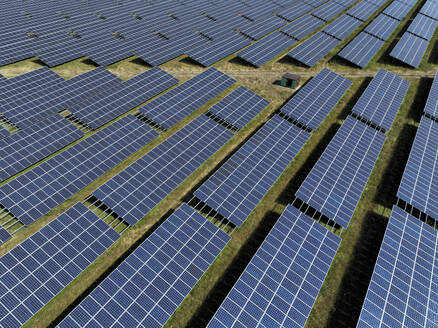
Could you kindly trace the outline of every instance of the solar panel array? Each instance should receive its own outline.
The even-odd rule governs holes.
[[[293,38],[280,32],[275,32],[249,46],[243,50],[237,53],[237,57],[238,56],[248,62],[257,67],[259,67],[291,47],[298,41]]]
[[[311,15],[306,15],[281,28],[281,32],[294,38],[298,40],[303,38],[317,29],[326,23],[324,21]]]
[[[360,20],[364,22],[365,21],[369,19],[379,8],[379,6],[374,4],[367,1],[361,1],[356,5],[349,10],[348,9],[347,14]]]
[[[305,202],[326,216],[346,228],[354,212],[385,140],[385,135],[363,123],[349,116],[344,122],[331,141],[296,193],[297,197]]]
[[[84,187],[131,155],[149,142],[158,135],[157,133],[132,115],[128,115],[58,154],[0,187],[0,204],[25,225],[29,225],[69,198]]]
[[[313,78],[298,91],[280,110],[284,114],[293,119],[303,124],[307,127],[313,130],[317,129],[328,114],[334,107],[352,84],[350,80],[346,79],[340,75],[325,68]]]
[[[340,238],[317,223],[295,208],[289,205],[278,220],[234,286],[217,311],[208,325],[209,328],[249,327],[304,327],[317,296],[340,244]]]
[[[429,42],[406,31],[391,52],[390,56],[412,67],[417,68],[420,64],[423,57],[427,49]]]
[[[223,92],[234,84],[236,80],[230,77],[214,68],[210,68],[191,79],[178,86],[161,96],[141,107],[139,111],[164,129],[167,130],[215,97]]]
[[[352,112],[372,123],[373,123],[387,131],[391,128],[393,122],[401,105],[410,85],[409,81],[405,80],[395,74],[380,68],[378,72],[375,76],[354,106]]]
[[[71,113],[92,129],[96,129],[107,123],[130,110],[138,106],[176,84],[178,80],[168,73],[158,68],[153,68],[122,83],[119,88],[113,88],[106,91],[97,97],[88,99],[68,109]]]
[[[60,324],[60,328],[66,327],[70,328],[90,326],[109,327],[117,326],[124,327],[162,327],[195,285],[222,250],[230,239],[228,235],[187,205],[185,203],[176,211],[151,235],[138,247],[67,316]]]
[[[436,319],[438,315],[438,259],[438,234],[436,230],[395,206],[394,205],[385,233],[378,257],[358,323],[357,328],[380,327],[409,327],[416,328],[436,326]]]
[[[364,30],[364,31],[383,40],[387,40],[390,36],[395,30],[400,23],[399,21],[384,14],[379,14]]]
[[[407,30],[407,32],[408,32],[429,41],[431,40],[436,29],[438,25],[438,21],[421,14],[418,14],[409,26]]]
[[[61,115],[57,114],[49,118],[5,138],[0,140],[0,182],[35,164],[43,159],[82,137],[85,134]]]
[[[338,56],[360,67],[360,68],[364,68],[371,60],[383,45],[384,41],[369,34],[364,32],[361,32],[345,47],[338,53]]]
[[[423,212],[438,220],[438,193],[436,188],[438,181],[438,171],[436,163],[438,162],[438,123],[426,117],[422,117],[409,157],[397,195],[398,198],[413,206]]]
[[[360,20],[348,15],[342,15],[334,21],[326,26],[323,30],[326,33],[340,40],[347,38],[352,32],[362,24]]]
[[[71,208],[20,244],[0,258],[0,326],[5,327],[20,327],[46,304],[94,261],[119,238],[119,234],[79,202]]]
[[[288,56],[304,64],[309,67],[313,66],[325,56],[334,48],[339,44],[339,40],[323,32],[318,32],[312,36],[308,39],[303,42],[289,52]]]
[[[0,227],[0,245],[6,241],[11,238],[11,234],[6,230],[4,228]]]
[[[223,165],[205,182],[194,193],[194,195],[239,227],[255,208],[307,141],[310,135],[299,128],[278,116],[274,116],[253,136]]]
[[[438,119],[438,71],[437,71],[428,96],[424,110],[424,113],[429,116],[435,119]]]
[[[331,1],[330,1],[325,4],[324,4],[317,9],[313,11],[312,12],[311,14],[316,17],[321,19],[327,22],[334,18],[335,17],[340,13],[345,10],[345,7],[335,2]]]
[[[438,20],[438,4],[433,1],[429,0],[427,1],[426,1],[420,10],[420,13],[425,15],[436,20]]]
[[[269,105],[269,101],[245,87],[241,86],[211,107],[208,112],[220,118],[239,130],[243,128],[265,108]]]
[[[413,6],[414,5],[407,5],[399,1],[393,1],[392,3],[387,6],[383,12],[384,14],[394,18],[400,21],[407,15]]]
[[[134,225],[200,166],[232,137],[233,133],[204,115],[201,115],[124,170],[92,193],[99,199],[121,217],[130,225]]]

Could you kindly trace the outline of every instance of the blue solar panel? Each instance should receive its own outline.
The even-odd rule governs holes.
[[[349,116],[344,122],[296,193],[297,197],[340,225],[346,228],[353,214],[385,140],[384,134]]]
[[[193,49],[188,49],[186,53],[189,57],[205,67],[211,66],[218,61],[230,55],[251,43],[250,39],[242,35],[234,33],[229,36],[216,40],[211,41],[208,44],[202,45]]]
[[[231,132],[203,114],[142,157],[119,174],[93,192],[93,195],[99,199],[119,215],[130,225],[134,225],[169,194],[233,136]]]
[[[438,21],[434,19],[428,17],[421,14],[418,14],[409,26],[407,30],[410,33],[423,38],[428,41],[432,39],[434,33],[438,25]]]
[[[388,131],[391,127],[394,120],[406,94],[410,84],[409,82],[394,74],[383,69],[380,69],[356,103],[352,110],[356,114],[367,120]]]
[[[424,111],[425,114],[430,116],[436,119],[438,119],[438,71],[437,71],[431,88],[428,96]]]
[[[1,227],[0,228],[0,245],[6,241],[11,238],[11,236],[8,231]]]
[[[360,68],[364,68],[371,60],[383,45],[384,41],[377,38],[365,32],[361,32],[345,47],[338,53],[338,56],[360,67]]]
[[[100,94],[96,97],[90,98],[76,105],[69,108],[72,113],[84,123],[92,129],[96,129],[132,109],[138,106],[176,84],[178,80],[169,74],[159,68],[153,68],[124,82],[117,88],[112,88]]]
[[[437,323],[438,309],[438,265],[437,261],[438,255],[438,231],[403,211],[399,208],[394,206],[383,240],[359,320],[357,328],[380,327],[407,327],[412,328],[435,327]]]
[[[298,40],[302,39],[309,34],[313,32],[321,26],[326,23],[322,20],[317,18],[311,15],[306,15],[283,27],[280,31]]]
[[[85,134],[77,128],[63,117],[58,114],[18,132],[6,138],[0,140],[0,181],[4,180],[12,176],[25,169],[82,137]]]
[[[119,234],[79,202],[71,208],[20,244],[0,258],[0,326],[9,328],[20,327],[46,304],[84,270],[119,238]]]
[[[364,31],[383,40],[387,40],[390,36],[395,30],[400,23],[400,21],[383,14],[379,14],[364,30]]]
[[[240,29],[240,32],[250,37],[255,40],[259,39],[264,36],[273,31],[284,26],[287,22],[279,17],[274,15],[267,15],[269,16],[257,20],[247,27]]]
[[[403,2],[395,1],[390,4],[390,5],[386,7],[383,13],[400,21],[408,14],[412,7],[411,5],[407,5],[402,3]]]
[[[429,1],[426,1],[420,10],[420,13],[436,20],[438,20],[438,4],[433,1],[427,0]]]
[[[405,32],[391,52],[390,56],[412,67],[417,68],[420,64],[423,57],[427,49],[429,42],[422,38],[416,36],[408,32]]]
[[[300,2],[296,1],[298,2],[292,2],[291,5],[283,9],[277,10],[276,14],[280,17],[290,22],[291,22],[303,15],[309,12],[313,9],[313,6],[305,3],[304,2]]]
[[[158,98],[141,107],[139,111],[147,117],[151,119],[163,128],[167,130],[205,104],[223,92],[234,84],[237,81],[214,68],[210,68],[171,90]]]
[[[229,236],[187,205],[185,203],[176,211],[151,235],[138,247],[67,316],[60,324],[59,328],[92,327],[162,327],[181,303],[230,240]]]
[[[343,11],[345,10],[345,7],[332,1],[331,1],[316,9],[316,10],[312,11],[311,15],[312,15],[323,20],[327,22],[335,17]]]
[[[279,55],[286,50],[294,45],[298,41],[280,32],[274,32],[268,36],[256,42],[248,47],[237,53],[237,56],[245,60],[258,68],[270,60]]]
[[[10,135],[9,131],[4,127],[0,125],[0,138],[2,138],[6,137]]]
[[[338,102],[353,82],[325,68],[313,78],[296,93],[280,110],[283,113],[313,130],[317,129],[322,122],[331,110]]]
[[[339,40],[326,34],[322,32],[318,32],[297,46],[292,51],[288,53],[288,56],[299,61],[307,66],[312,67],[325,56],[334,48],[339,44]]]
[[[358,19],[362,21],[365,21],[369,19],[379,8],[378,6],[371,3],[367,1],[361,1],[356,5],[349,10],[348,9],[347,14]]]
[[[278,220],[246,268],[209,323],[207,328],[254,327],[304,327],[306,322],[339,246],[341,239],[293,207],[289,205]]]
[[[0,187],[0,203],[11,213],[25,225],[31,224],[103,174],[137,151],[158,135],[157,133],[132,115],[128,115],[93,135],[83,140],[21,175],[15,179]]]
[[[436,163],[438,162],[438,123],[426,117],[422,117],[410,154],[397,195],[397,197],[403,200],[423,212],[438,220],[438,195],[436,187],[438,182],[438,171]]]
[[[195,191],[194,195],[238,226],[242,224],[258,204],[307,141],[310,135],[287,121],[275,115],[253,136],[211,177]]]
[[[269,105],[269,101],[243,86],[240,87],[224,98],[209,109],[209,112],[222,119],[237,129],[242,129],[265,108]]]
[[[340,40],[342,40],[349,36],[357,27],[363,23],[363,22],[351,16],[345,14],[341,16],[331,23],[325,27],[323,31],[328,34]]]

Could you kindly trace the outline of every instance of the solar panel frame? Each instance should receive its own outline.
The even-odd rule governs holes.
[[[339,246],[341,239],[308,217],[292,206],[288,205],[261,245],[207,326],[208,328],[243,327],[304,327],[308,317]]]
[[[383,69],[379,69],[378,73],[374,77],[360,97],[352,109],[352,112],[387,131],[390,130],[399,109],[406,95],[410,85],[409,81],[405,80],[393,73],[387,71]]]
[[[390,56],[414,68],[418,68],[421,62],[428,47],[429,42],[406,31],[391,51]]]
[[[328,114],[334,107],[352,84],[351,81],[328,69],[324,68],[295,94],[280,110],[284,114],[293,119],[301,123],[312,130],[316,130]]]
[[[361,32],[345,47],[338,53],[338,56],[356,65],[361,68],[365,68],[383,45],[384,41],[377,38],[365,32]]]
[[[364,328],[381,326],[402,327],[431,327],[435,326],[438,304],[437,299],[438,259],[438,238],[436,230],[400,209],[394,205],[383,239],[357,326],[359,328]]]
[[[297,191],[296,196],[335,222],[346,228],[355,210],[385,140],[385,135],[360,121],[348,116],[312,169]]]
[[[397,194],[397,197],[437,220],[438,220],[438,195],[434,189],[438,180],[438,170],[435,168],[438,161],[438,123],[428,118],[423,116],[420,122],[402,178]]]
[[[11,328],[20,327],[46,304],[84,270],[119,238],[119,234],[82,204],[78,203],[0,258],[0,286],[2,293],[0,300],[0,307],[2,311],[0,317],[0,325]]]
[[[131,326],[162,327],[181,303],[229,241],[231,237],[184,203],[143,242],[112,272],[59,324],[60,328],[67,327],[71,328],[97,325],[126,327]]]

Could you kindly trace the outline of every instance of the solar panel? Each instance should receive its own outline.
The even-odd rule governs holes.
[[[331,23],[325,27],[323,31],[328,34],[340,40],[342,40],[349,36],[357,27],[363,23],[363,22],[351,16],[345,14],[341,16]]]
[[[280,17],[290,22],[291,22],[303,15],[307,13],[313,9],[313,6],[305,3],[303,2],[295,2],[286,8],[277,11],[276,14]]]
[[[198,47],[193,49],[188,49],[186,53],[189,57],[205,67],[211,66],[218,61],[230,55],[251,43],[251,40],[237,33],[234,33],[229,36],[222,38],[223,39],[214,40],[207,44]]]
[[[395,30],[400,23],[399,21],[388,16],[383,14],[380,14],[366,27],[364,31],[383,40],[387,40],[390,36]]]
[[[313,130],[316,130],[328,114],[345,93],[352,83],[351,81],[325,68],[313,78],[298,91],[280,110],[283,113],[293,119],[298,121]]]
[[[242,224],[258,204],[307,141],[310,135],[299,128],[278,116],[274,116],[253,136],[221,167],[204,183],[193,194],[239,227]]]
[[[240,32],[246,35],[255,40],[259,39],[271,32],[285,25],[287,22],[279,17],[274,15],[267,15],[269,16],[257,20],[247,27],[240,29]]]
[[[191,79],[178,86],[161,96],[141,107],[139,111],[166,130],[170,128],[202,106],[223,92],[234,84],[236,80],[214,68],[210,68]]]
[[[420,64],[423,57],[427,49],[429,42],[408,32],[405,32],[391,52],[390,56],[412,67],[417,68]]]
[[[59,328],[67,327],[71,328],[88,326],[117,327],[162,327],[181,303],[230,240],[229,236],[187,205],[185,203],[176,211],[138,247],[103,281],[60,323]]]
[[[326,216],[346,228],[353,214],[385,140],[384,134],[349,116],[344,122],[298,190],[296,196]]]
[[[343,11],[345,10],[345,7],[341,5],[331,1],[327,3],[312,11],[311,15],[312,15],[323,20],[327,22],[334,18]]]
[[[339,4],[347,8],[354,4],[357,1],[353,0],[335,0],[337,1],[333,1],[336,2],[338,4]]]
[[[12,176],[25,169],[82,137],[85,134],[77,128],[71,123],[61,116],[57,114],[37,124],[16,133],[6,138],[0,140],[0,182]]]
[[[438,255],[438,231],[394,206],[384,237],[362,309],[357,327],[361,328],[376,327],[435,327],[438,313],[438,304],[437,297],[438,265],[437,261]]]
[[[99,199],[120,216],[130,225],[134,225],[169,194],[191,174],[197,169],[232,137],[233,133],[204,115],[201,115],[155,148],[132,164],[119,174],[93,192],[93,195]]]
[[[207,328],[244,327],[304,327],[339,246],[341,239],[293,207],[289,205],[278,220],[246,268],[209,323]]]
[[[397,195],[398,198],[413,206],[421,211],[438,220],[438,195],[436,188],[438,181],[438,171],[436,165],[438,158],[438,123],[433,121],[426,117],[422,117],[409,157],[402,179]]]
[[[371,3],[367,1],[362,1],[357,4],[357,5],[353,6],[350,10],[347,11],[347,14],[360,20],[364,22],[368,20],[379,8],[378,6]]]
[[[2,292],[0,299],[0,326],[5,327],[20,327],[46,304],[94,261],[119,238],[119,234],[89,210],[82,203],[78,203],[20,244],[0,258],[0,288]]]
[[[380,69],[356,103],[352,110],[352,112],[381,127],[388,131],[391,127],[394,120],[406,94],[410,84],[409,81],[405,80],[394,74],[383,69]]]
[[[209,109],[209,113],[211,113],[227,122],[237,129],[242,129],[265,108],[269,105],[269,101],[245,87],[241,86]]]
[[[2,138],[6,137],[10,135],[9,131],[4,127],[0,125],[0,138]]]
[[[425,39],[426,40],[431,40],[436,29],[438,25],[438,21],[430,18],[421,14],[418,14],[409,26],[407,30],[410,33]]]
[[[438,119],[438,71],[437,71],[432,85],[428,96],[424,111],[425,114],[430,116],[436,119]]]
[[[257,67],[261,66],[270,60],[279,55],[286,50],[294,45],[298,41],[282,33],[277,31],[262,39],[254,43],[236,54],[238,56],[248,62]]]
[[[322,20],[317,18],[311,15],[305,15],[289,24],[281,29],[280,31],[285,34],[290,36],[298,40],[302,39],[309,34],[315,31],[321,26],[326,23]]]
[[[338,56],[362,68],[366,67],[371,60],[376,54],[383,45],[384,41],[379,39],[364,32],[361,32],[345,47],[338,53]]]
[[[120,87],[116,89],[112,88],[102,93],[97,97],[88,99],[83,102],[69,108],[72,113],[84,123],[92,129],[96,129],[132,109],[138,106],[176,84],[178,80],[168,73],[158,68],[153,68],[122,83]]]
[[[394,1],[384,9],[383,13],[400,21],[408,14],[412,7],[404,4],[398,1]]]
[[[334,48],[339,44],[339,40],[328,35],[322,32],[318,32],[300,44],[289,52],[288,56],[304,64],[309,67],[313,66],[325,56]]]
[[[1,227],[0,228],[0,245],[5,242],[12,237],[9,233],[8,231]]]
[[[0,203],[19,220],[25,225],[29,225],[44,215],[90,183],[134,153],[158,135],[157,133],[132,115],[128,115],[101,130],[95,134],[83,140],[21,175],[15,179],[0,187]]]
[[[426,1],[420,10],[420,13],[436,20],[438,20],[438,4],[433,1],[427,0],[429,1]]]

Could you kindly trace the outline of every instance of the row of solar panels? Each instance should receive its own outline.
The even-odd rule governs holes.
[[[352,110],[353,116],[348,116],[298,190],[296,196],[307,204],[343,227],[347,227],[385,141],[385,136],[382,132],[390,129],[409,86],[409,82],[391,73],[381,69],[370,83],[355,105]]]
[[[421,120],[417,132],[402,179],[397,195],[398,198],[415,209],[431,217],[435,220],[438,220],[438,194],[436,184],[438,181],[438,171],[436,164],[438,161],[438,134],[437,107],[437,100],[438,88],[437,90],[438,77],[436,76],[429,94],[424,111],[425,115]]]
[[[435,1],[427,0],[421,8],[418,14],[409,26],[407,30],[390,53],[391,56],[412,67],[416,68],[419,66],[438,25],[438,5]]]
[[[319,1],[308,0],[299,4],[288,2],[279,4],[269,1],[256,1],[250,4],[239,2],[231,4],[219,0],[214,7],[209,1],[192,1],[176,5],[170,1],[166,1],[161,4],[151,4],[147,2],[136,1],[126,4],[102,4],[102,10],[96,12],[94,8],[86,9],[79,14],[71,13],[68,19],[60,18],[44,23],[33,24],[30,18],[28,26],[9,32],[6,37],[7,41],[0,45],[0,63],[4,64],[36,56],[51,67],[86,55],[100,65],[107,65],[136,54],[151,65],[158,65],[186,53],[205,66],[209,65],[248,44],[253,40],[267,34],[322,3]],[[31,34],[32,38],[25,34],[23,30]],[[297,16],[297,10],[302,13]]]

